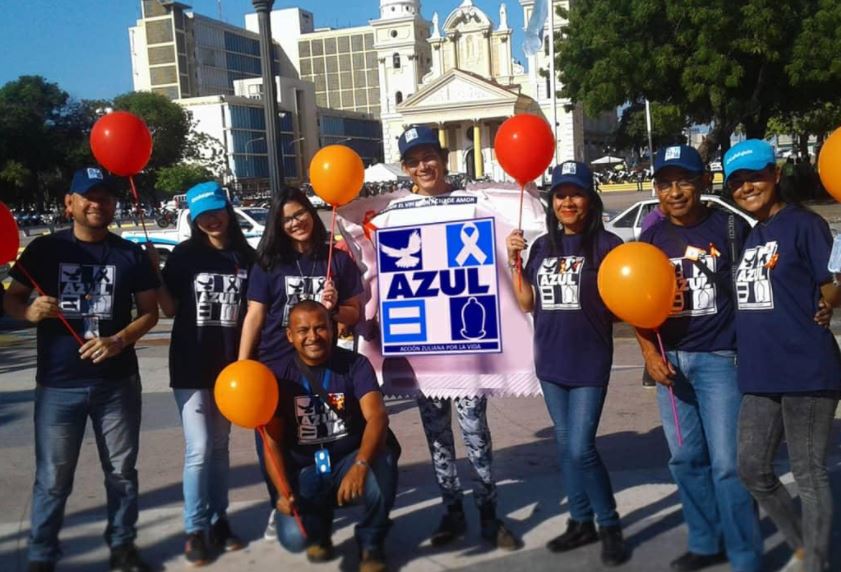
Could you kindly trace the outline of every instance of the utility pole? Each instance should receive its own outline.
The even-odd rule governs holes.
[[[279,144],[278,111],[274,71],[273,44],[271,33],[270,13],[275,0],[251,0],[258,17],[260,43],[264,114],[265,116],[268,169],[271,189],[273,195],[279,192],[284,182],[284,175],[282,159],[282,150]]]

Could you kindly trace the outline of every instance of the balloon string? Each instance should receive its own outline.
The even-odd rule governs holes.
[[[683,445],[682,431],[680,426],[677,408],[676,398],[674,394],[674,389],[672,384],[669,387],[671,405],[677,436],[679,446]],[[667,363],[667,359],[662,338],[659,329],[655,331],[659,346],[661,357],[665,363]]]
[[[129,176],[131,191],[134,201],[136,209],[139,212],[141,224],[147,244],[150,242],[148,233],[145,222],[144,212],[140,204],[139,195],[136,188],[133,176]]]
[[[15,264],[15,268],[21,270],[21,271],[31,283],[40,296],[48,296],[26,269],[23,264],[18,261]],[[60,309],[57,315],[58,318],[69,332],[79,344],[81,347],[85,343],[75,330],[69,323]]]
[[[522,289],[523,272],[522,263],[522,258],[520,252],[516,252],[515,264],[517,273],[518,285],[518,291]],[[519,216],[518,214],[518,229],[522,234],[523,203],[524,205],[524,185],[520,184]]]
[[[328,257],[326,277],[328,283],[331,279],[331,266],[334,244],[335,227],[336,219],[336,213],[337,207],[333,205],[330,231],[329,242]]]
[[[263,441],[265,457],[267,457],[280,481],[281,473],[278,462],[271,447],[265,446],[268,442],[268,436],[265,425],[260,425],[257,429]],[[307,539],[307,534],[300,516],[297,510],[293,506],[292,511],[292,515],[294,518],[304,539]],[[291,491],[280,482],[277,484],[281,485],[281,494],[288,499],[291,495]]]

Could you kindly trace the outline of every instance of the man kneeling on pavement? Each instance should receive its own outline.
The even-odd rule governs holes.
[[[295,552],[305,549],[309,562],[326,562],[334,557],[331,539],[334,507],[362,506],[362,518],[354,530],[360,553],[360,572],[379,572],[385,569],[383,544],[390,525],[389,514],[394,502],[397,478],[397,450],[387,445],[388,418],[374,369],[366,357],[334,346],[334,326],[327,308],[314,301],[303,301],[294,306],[288,319],[287,336],[297,353],[278,374],[280,398],[275,416],[266,426],[269,438],[265,440],[266,469],[278,491],[292,491],[288,497],[280,496],[277,503],[276,526],[279,541],[286,549]],[[304,538],[293,515],[293,511],[299,515],[306,533]],[[277,464],[268,461],[273,457]]]

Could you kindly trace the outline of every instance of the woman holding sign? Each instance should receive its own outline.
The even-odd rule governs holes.
[[[230,423],[220,412],[213,397],[213,387],[219,373],[237,358],[242,318],[245,312],[245,295],[248,271],[256,256],[236,222],[235,214],[221,186],[215,180],[194,185],[185,195],[191,218],[191,237],[173,250],[162,273],[162,286],[158,291],[158,300],[164,314],[174,318],[170,351],[170,382],[181,418],[185,440],[183,480],[184,520],[186,533],[185,558],[190,565],[200,566],[208,563],[212,557],[204,535],[208,531],[211,547],[224,551],[239,550],[245,544],[231,532],[226,516],[228,500],[229,448]],[[153,258],[154,267],[158,267],[156,254]]]
[[[249,276],[248,309],[244,321],[238,359],[256,359],[277,373],[294,354],[294,348],[285,336],[289,313],[294,305],[303,300],[312,299],[320,302],[329,310],[334,321],[350,326],[356,325],[360,314],[359,297],[362,291],[360,272],[351,258],[344,251],[334,250],[328,282],[328,233],[316,210],[303,192],[287,186],[272,198],[266,230],[257,248],[257,262],[252,268]],[[276,493],[268,482],[274,510]],[[262,460],[262,444],[258,438],[257,451]],[[267,529],[267,536],[274,540],[274,531]],[[273,528],[274,518],[273,514],[269,521],[269,528]]]
[[[547,234],[538,238],[532,247],[520,281],[513,281],[519,305],[524,312],[534,312],[536,371],[554,427],[561,460],[561,470],[570,508],[570,517],[566,532],[546,544],[552,552],[564,552],[602,539],[602,562],[611,567],[625,562],[630,556],[624,542],[610,478],[595,446],[595,438],[606,395],[613,355],[612,332],[613,317],[599,295],[596,282],[599,264],[608,252],[622,243],[620,238],[604,230],[602,221],[603,203],[592,187],[593,176],[586,164],[568,161],[553,169],[551,187],[552,203],[547,212]],[[521,231],[515,230],[507,238],[509,266],[516,272],[518,258],[527,245]],[[597,533],[594,517],[600,527]]]
[[[782,201],[779,190],[780,173],[772,147],[761,140],[747,140],[731,148],[724,157],[726,184],[736,203],[759,220],[747,238],[735,281],[737,303],[736,322],[738,359],[737,368],[739,389],[744,393],[739,414],[738,467],[740,479],[775,523],[794,552],[792,569],[810,572],[828,569],[833,497],[828,479],[826,459],[832,425],[841,392],[841,358],[833,334],[814,317],[822,300],[835,307],[841,299],[827,265],[833,240],[827,223],[816,213]],[[802,518],[798,514],[791,497],[774,472],[773,461],[783,437],[787,443],[791,466],[802,503]]]

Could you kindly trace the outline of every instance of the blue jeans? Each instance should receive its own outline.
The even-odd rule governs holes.
[[[276,512],[276,528],[280,544],[291,552],[302,551],[307,545],[327,542],[332,534],[333,512],[336,507],[336,496],[342,480],[353,465],[357,456],[357,450],[341,459],[334,459],[331,475],[318,475],[313,464],[301,470],[296,475],[292,475],[290,483],[307,536],[303,537],[294,518]],[[356,541],[360,549],[381,548],[391,523],[389,515],[394,503],[397,484],[397,462],[391,451],[384,451],[375,457],[368,472],[361,501],[364,515],[355,528]]]
[[[595,446],[595,438],[607,391],[607,387],[571,387],[540,381],[548,411],[553,422],[556,441],[558,447],[563,483],[566,490],[571,519],[580,522],[591,522],[595,516],[600,527],[620,525],[620,523],[609,475]]]
[[[174,389],[173,393],[180,413],[185,440],[184,468],[183,472],[184,526],[187,534],[203,531],[225,515],[228,506],[229,440],[231,424],[218,410],[211,390],[201,389]]]
[[[719,553],[723,545],[734,571],[760,571],[763,545],[755,504],[739,479],[737,471],[737,430],[741,395],[737,387],[734,351],[699,352],[671,351],[666,354],[678,373],[674,381],[674,390],[683,442],[682,446],[678,444],[677,436],[668,388],[658,384],[657,398],[663,427],[671,454],[669,468],[677,485],[689,534],[689,549],[692,553],[707,555]]]
[[[36,465],[28,556],[30,561],[57,561],[61,555],[58,537],[63,521],[66,501],[72,491],[74,475],[87,422],[90,417],[105,478],[108,523],[104,535],[110,548],[133,543],[136,536],[135,526],[138,515],[138,479],[135,467],[138,449],[141,412],[141,386],[139,377],[134,375],[123,380],[103,382],[93,386],[78,388],[57,388],[38,385],[35,394],[34,422]]]

